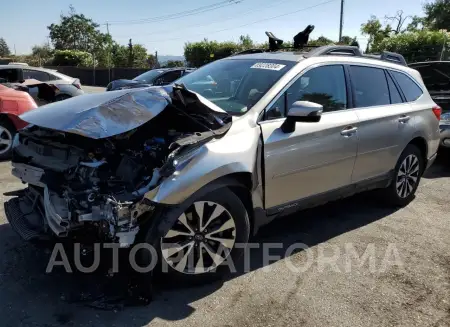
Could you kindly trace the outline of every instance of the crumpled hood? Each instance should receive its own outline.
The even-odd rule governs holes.
[[[172,103],[171,94],[174,86],[165,86],[163,87],[150,87],[142,89],[131,89],[92,94],[88,94],[49,104],[28,112],[19,117],[28,123],[42,127],[60,131],[72,133],[95,139],[105,138],[127,132],[144,124],[156,116]],[[224,111],[196,93],[183,89],[200,104],[199,110],[205,112],[226,114]]]

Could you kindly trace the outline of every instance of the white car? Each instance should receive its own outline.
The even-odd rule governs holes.
[[[84,94],[84,92],[81,88],[80,80],[60,73],[58,71],[39,67],[33,67],[21,64],[10,64],[8,65],[0,65],[0,83],[23,83],[29,80],[36,80],[51,85],[55,92],[55,97],[54,101],[59,101],[76,96]]]

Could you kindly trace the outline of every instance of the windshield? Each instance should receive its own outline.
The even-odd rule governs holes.
[[[163,70],[150,70],[134,78],[133,80],[136,81],[147,83],[153,83],[156,78],[164,72]]]
[[[268,90],[290,69],[296,64],[296,62],[265,59],[233,59],[217,61],[202,67],[186,76],[184,76],[177,81],[178,84],[184,84],[187,89],[198,93],[224,110],[233,115],[242,115],[255,105]]]

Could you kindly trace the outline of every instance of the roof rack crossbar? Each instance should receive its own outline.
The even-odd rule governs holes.
[[[355,56],[376,59],[390,62],[402,65],[407,66],[406,60],[404,58],[401,54],[385,51],[380,54],[362,54],[359,48],[355,46],[335,45],[330,45],[326,46],[323,46],[311,51],[304,56],[307,57],[311,57],[327,55],[334,55]]]

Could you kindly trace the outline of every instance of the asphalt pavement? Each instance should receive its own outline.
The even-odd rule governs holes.
[[[266,263],[261,259],[263,250],[252,250],[250,272],[231,275],[222,281],[199,287],[175,289],[161,282],[150,305],[105,311],[90,308],[72,300],[74,295],[93,286],[90,276],[57,272],[45,273],[50,253],[21,241],[5,220],[3,206],[0,210],[0,326],[240,326],[337,326],[342,327],[419,326],[442,327],[450,325],[450,159],[441,157],[422,180],[414,201],[405,208],[395,210],[383,207],[368,193],[295,214],[290,217],[276,221],[265,227],[253,241],[260,245],[281,242],[283,247],[270,253],[281,257]],[[23,188],[22,184],[10,175],[10,162],[2,162],[0,166],[0,180],[3,192]],[[306,244],[308,249],[285,254],[291,244]],[[324,264],[327,258],[334,258],[331,264]],[[8,198],[2,195],[2,201]]]

